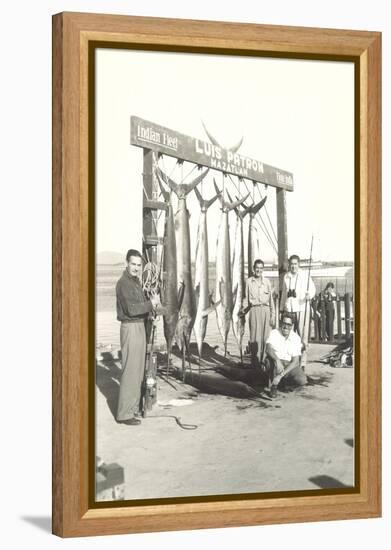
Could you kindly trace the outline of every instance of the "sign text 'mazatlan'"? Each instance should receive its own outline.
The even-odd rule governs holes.
[[[150,149],[167,155],[230,174],[291,191],[293,190],[293,175],[290,173],[259,161],[217,146],[205,141],[182,134],[138,117],[131,116],[131,144],[137,146]]]

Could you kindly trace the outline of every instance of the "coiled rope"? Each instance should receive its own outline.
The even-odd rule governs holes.
[[[157,293],[160,287],[160,272],[157,265],[149,260],[145,266],[143,270],[143,290],[149,299],[152,295]]]

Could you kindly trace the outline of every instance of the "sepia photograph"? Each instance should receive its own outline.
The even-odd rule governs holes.
[[[357,487],[355,448],[356,415],[355,350],[355,77],[354,62],[254,56],[136,50],[106,46],[95,48],[93,94],[94,100],[95,288],[94,311],[95,375],[94,382],[95,502],[130,502],[251,495],[290,494],[297,492],[342,492]]]

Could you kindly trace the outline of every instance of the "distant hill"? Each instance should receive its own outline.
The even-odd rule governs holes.
[[[125,260],[123,254],[117,252],[109,251],[102,251],[97,254],[97,264],[100,265],[112,265],[123,264]]]
[[[102,251],[97,254],[97,265],[116,265],[121,264],[123,266],[125,259],[122,253],[111,251]],[[312,269],[326,268],[329,267],[354,266],[352,261],[323,261],[312,261]],[[277,265],[270,262],[265,262],[265,270],[274,270],[279,269]],[[309,260],[304,258],[301,262],[302,269],[308,267]],[[209,268],[215,268],[215,261],[209,261]],[[194,268],[194,259],[191,264]]]

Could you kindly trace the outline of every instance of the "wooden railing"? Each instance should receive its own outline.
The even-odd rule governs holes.
[[[337,294],[335,298],[331,301],[325,300],[323,294],[316,295],[311,304],[311,311],[309,331],[309,341],[320,343],[329,343],[338,342],[350,339],[354,330],[354,304],[352,294],[348,293],[342,295]]]

